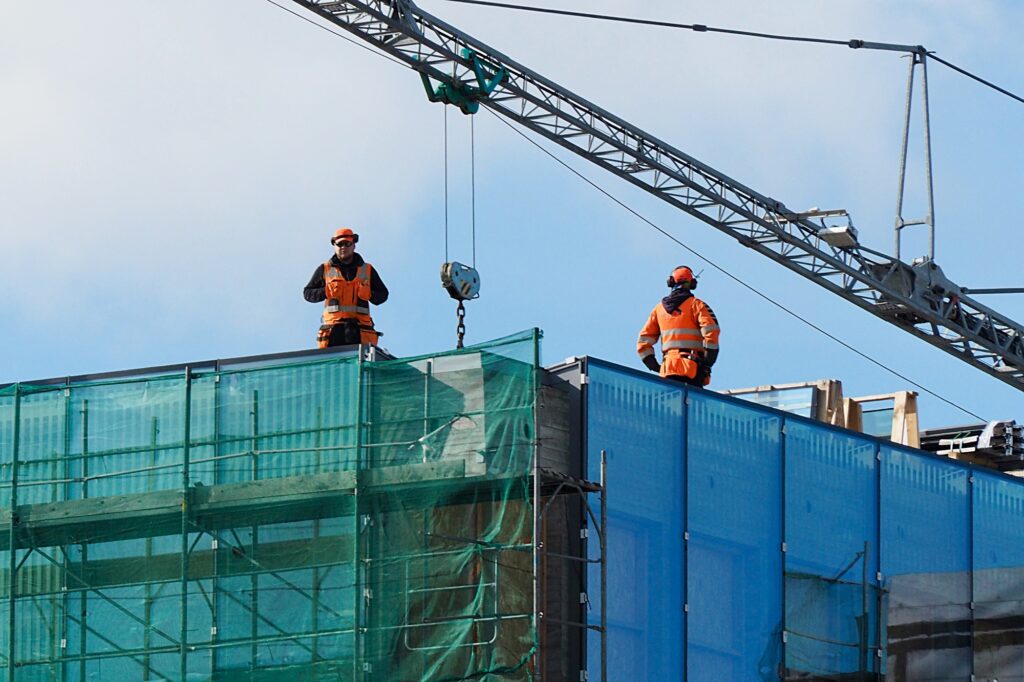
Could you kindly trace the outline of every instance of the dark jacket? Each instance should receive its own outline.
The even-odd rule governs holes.
[[[323,263],[320,263],[315,269],[312,276],[302,292],[305,300],[312,303],[323,302],[326,298]],[[388,299],[389,292],[380,277],[376,268],[372,268],[370,285],[371,289],[371,297],[369,302],[375,305],[380,305]],[[330,258],[331,263],[341,271],[342,275],[347,281],[351,281],[355,278],[357,269],[365,263],[360,254],[354,253],[352,258],[348,264],[342,264],[335,254]]]

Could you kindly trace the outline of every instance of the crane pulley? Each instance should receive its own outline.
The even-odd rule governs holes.
[[[1020,390],[1024,390],[1024,326],[971,298],[966,289],[953,283],[933,261],[909,264],[861,245],[849,230],[841,235],[822,230],[823,224],[787,208],[783,202],[754,190],[577,95],[417,7],[409,0],[292,0],[437,82],[448,85],[448,97],[477,76],[477,67],[486,66],[487,83],[505,71],[490,93],[475,92],[471,104],[483,105],[725,233],[754,250],[888,322]],[[922,47],[864,44],[855,47],[924,52]]]
[[[458,323],[456,328],[457,334],[457,348],[461,349],[464,345],[465,325],[465,309],[464,302],[478,297],[480,288],[480,277],[475,268],[454,261],[445,263],[441,266],[441,279],[442,285],[451,297],[458,301],[457,312]]]

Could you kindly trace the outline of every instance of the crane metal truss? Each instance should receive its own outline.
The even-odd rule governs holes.
[[[857,244],[854,230],[844,232],[845,240],[831,238],[835,232],[826,230],[824,220],[790,210],[780,201],[753,190],[528,69],[405,0],[294,1],[442,85],[440,92],[457,93],[449,102],[464,105],[467,97],[539,134],[718,229],[755,250],[868,311],[1020,390],[1024,389],[1024,326],[968,297],[963,288],[950,281],[933,261],[909,264]],[[490,95],[480,81],[481,67],[489,78],[504,70],[504,76]]]

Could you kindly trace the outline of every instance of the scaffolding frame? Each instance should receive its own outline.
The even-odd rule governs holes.
[[[248,646],[250,675],[257,670],[260,647],[291,642],[307,654],[310,666],[340,661],[322,651],[325,639],[352,638],[352,680],[376,679],[363,654],[371,627],[372,595],[366,589],[375,524],[364,506],[374,493],[396,484],[378,470],[365,467],[379,444],[364,441],[365,419],[355,424],[355,444],[325,444],[329,433],[349,426],[325,426],[318,412],[315,427],[290,433],[313,438],[312,446],[276,449],[261,430],[260,392],[252,390],[250,434],[224,439],[216,413],[212,438],[193,437],[191,408],[197,375],[185,365],[182,442],[160,444],[158,417],[148,420],[148,447],[123,449],[146,457],[146,465],[100,471],[92,463],[114,460],[123,451],[91,448],[89,400],[80,405],[80,431],[73,435],[68,425],[75,406],[67,396],[73,381],[64,379],[63,454],[45,480],[19,480],[30,465],[20,458],[23,390],[13,385],[14,415],[10,477],[0,485],[10,489],[10,510],[0,509],[0,522],[7,526],[0,548],[7,551],[7,642],[0,656],[9,682],[26,666],[46,666],[50,679],[84,679],[90,662],[118,659],[137,669],[140,679],[185,679],[189,673],[216,674],[221,653]],[[528,618],[535,637],[528,667],[530,679],[542,680],[545,652],[541,629],[572,628],[600,631],[604,657],[604,607],[600,626],[587,623],[583,599],[574,617],[559,618],[544,611],[540,595],[553,570],[549,563],[601,564],[601,602],[605,605],[605,483],[585,481],[541,465],[536,439],[529,473],[532,540],[524,550],[531,552],[533,607],[527,614],[491,614],[478,620],[498,627],[507,620]],[[356,471],[336,471],[278,479],[260,477],[262,457],[302,451],[319,462],[324,454],[355,449]],[[550,550],[544,521],[555,500],[570,496],[580,501],[581,552],[563,554]],[[309,627],[296,630],[276,621],[260,608],[261,583],[270,580],[308,605]],[[38,610],[53,646],[46,657],[19,658],[18,613],[23,608]],[[167,474],[180,480],[172,489],[89,498],[91,483],[110,477],[141,476],[150,481]],[[142,632],[141,639],[117,638],[91,620],[95,603]],[[263,539],[262,529],[290,522],[309,522],[309,535],[301,540]],[[33,486],[63,487],[62,502],[23,505],[18,492]],[[225,609],[249,613],[248,636],[238,637],[218,630]],[[351,616],[324,600],[324,589],[356,591]],[[154,622],[155,604],[176,599],[179,613],[171,627]],[[138,540],[137,550],[115,559],[103,557],[102,542]],[[302,542],[318,560],[283,562],[283,546]],[[250,479],[242,482],[225,482],[224,465],[247,461]],[[434,486],[431,474],[444,473],[444,464],[424,459],[421,483]],[[357,405],[363,406],[373,386],[363,386],[361,364],[369,360],[359,353]],[[599,558],[587,558],[587,525],[598,530]],[[348,535],[323,533],[323,522],[350,523]],[[60,585],[43,585],[41,565],[59,571]],[[325,583],[349,569],[353,584],[326,589]],[[294,569],[311,569],[313,579],[302,585],[287,574]],[[197,466],[213,472],[212,487],[193,479]],[[126,563],[144,560],[146,569],[132,577]],[[350,626],[321,628],[321,620],[343,621],[350,617]],[[601,515],[596,514],[588,501],[595,495],[601,499]],[[180,461],[166,463],[166,454],[180,451]],[[231,587],[248,580],[248,595]],[[166,546],[177,535],[177,558]],[[221,390],[218,364],[212,392]],[[429,405],[429,382],[425,382],[424,406]],[[248,446],[227,452],[227,442]],[[81,438],[80,454],[72,454],[76,439]],[[194,633],[209,623],[209,635]],[[496,593],[501,582],[496,571],[493,582]],[[71,499],[75,486],[84,499]],[[138,523],[130,530],[124,525],[129,519]],[[90,652],[86,642],[102,644]]]

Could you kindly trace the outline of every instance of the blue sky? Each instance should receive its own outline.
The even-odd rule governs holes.
[[[330,255],[328,236],[341,225],[361,232],[360,250],[378,269],[393,294],[374,314],[387,348],[401,356],[454,347],[455,305],[440,288],[437,272],[444,257],[443,108],[426,101],[416,74],[326,33],[261,0],[112,2],[49,9],[7,2],[0,11],[0,243],[0,382],[312,347],[319,313],[299,292],[315,265]],[[735,178],[794,207],[847,208],[867,246],[890,251],[906,64],[900,55],[531,15],[425,0],[421,6],[546,76]],[[476,116],[476,251],[483,296],[468,305],[469,343],[536,326],[545,330],[544,362],[588,354],[638,368],[634,339],[673,265],[685,263],[705,272],[698,292],[718,313],[724,331],[715,389],[838,377],[849,396],[912,388],[752,295],[582,183],[489,115]],[[962,287],[1020,286],[1015,201],[1023,175],[1024,107],[933,63],[930,73],[939,265]],[[1014,2],[695,2],[560,0],[558,7],[763,31],[917,44],[1019,93],[1024,50],[1014,31],[1024,23],[1024,6]],[[558,155],[644,215],[757,288],[889,366],[986,418],[1024,418],[1022,394],[831,295],[694,219],[560,151]],[[469,119],[451,109],[449,121],[449,257],[471,261]],[[927,395],[919,404],[925,426],[972,422],[971,418]],[[983,299],[1013,319],[1024,320],[1024,296]],[[924,253],[923,231],[909,234],[905,254]],[[920,207],[919,176],[913,176],[910,214]]]

